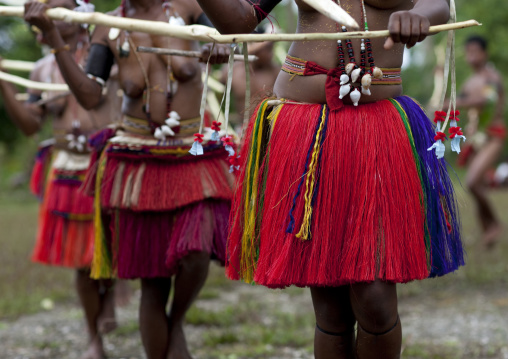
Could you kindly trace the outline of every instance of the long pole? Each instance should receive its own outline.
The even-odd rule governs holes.
[[[350,38],[380,38],[389,36],[388,30],[376,31],[361,31],[342,33],[308,33],[286,34],[243,34],[221,35],[214,29],[201,25],[179,26],[170,25],[164,22],[140,20],[113,16],[100,13],[83,13],[61,8],[48,9],[47,14],[51,19],[64,21],[73,23],[92,24],[122,29],[133,32],[140,32],[177,38],[207,42],[213,41],[219,43],[259,42],[268,41],[287,41],[336,40]],[[460,29],[482,25],[474,20],[460,22],[442,25],[430,26],[429,33],[434,34],[440,32]],[[24,7],[6,6],[0,6],[0,16],[12,16],[23,17]]]

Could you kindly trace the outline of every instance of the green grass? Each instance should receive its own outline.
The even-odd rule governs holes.
[[[0,318],[10,318],[23,314],[36,312],[41,310],[41,300],[48,298],[56,302],[69,299],[73,296],[72,276],[73,272],[67,269],[47,267],[30,262],[30,257],[35,238],[37,222],[38,203],[35,199],[28,197],[22,201],[18,201],[23,195],[16,193],[6,199],[5,195],[1,197],[0,206],[0,245],[2,249],[0,253]]]

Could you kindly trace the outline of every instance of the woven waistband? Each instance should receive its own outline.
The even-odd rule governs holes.
[[[152,136],[153,132],[149,121],[145,119],[141,119],[132,117],[124,114],[122,125],[123,129],[127,132],[145,136]],[[199,130],[201,119],[200,117],[196,117],[190,119],[180,120],[180,126],[172,129],[175,131],[175,138],[179,138],[183,137],[192,136]]]
[[[308,61],[303,59],[287,55],[284,63],[281,70],[294,76],[306,76],[305,71]],[[383,79],[378,79],[372,78],[372,85],[398,85],[402,84],[401,73],[401,68],[380,68],[383,72]]]

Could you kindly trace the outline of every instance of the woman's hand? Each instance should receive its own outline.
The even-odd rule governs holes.
[[[31,25],[35,26],[39,29],[45,34],[56,28],[53,22],[46,14],[46,12],[49,8],[46,4],[36,1],[32,1],[25,4],[25,11],[24,20]]]
[[[393,13],[390,17],[388,25],[388,29],[390,33],[390,37],[385,41],[384,48],[387,50],[391,49],[395,43],[401,43],[406,44],[407,48],[413,47],[417,42],[421,42],[428,36],[429,32],[430,22],[428,18],[422,15],[409,11],[399,11]]]

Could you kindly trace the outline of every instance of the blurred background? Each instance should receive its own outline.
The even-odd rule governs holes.
[[[36,230],[38,202],[28,191],[28,181],[38,143],[51,135],[50,125],[33,138],[26,138],[9,122],[0,97],[0,358],[79,358],[75,347],[84,345],[83,325],[72,285],[72,271],[33,264],[29,259]],[[480,242],[481,232],[470,196],[464,184],[465,169],[455,166],[456,154],[449,155],[450,170],[454,172],[467,250],[467,265],[455,273],[442,278],[399,286],[400,310],[404,331],[403,358],[508,358],[508,235],[505,230],[495,248],[487,249]],[[199,358],[312,358],[313,314],[308,290],[293,288],[283,291],[272,291],[226,280],[222,268],[212,266],[211,275],[199,299],[189,313],[187,331],[191,351]],[[504,77],[505,89],[508,84],[505,65],[508,61],[508,30],[507,26],[508,2],[504,0],[457,1],[458,21],[476,19],[484,26],[456,31],[457,79],[459,89],[471,72],[464,59],[464,40],[472,34],[479,34],[488,39],[490,59]],[[406,53],[403,74],[405,94],[416,98],[426,108],[434,90],[435,69],[441,66],[446,44],[446,34],[440,34],[429,38]],[[34,62],[41,57],[41,51],[28,27],[22,19],[0,18],[0,57]],[[137,326],[137,298],[129,306],[120,310],[120,328],[107,337],[107,349],[113,358],[143,358]],[[281,32],[293,32],[296,26],[295,7],[286,1],[272,13]],[[489,195],[505,229],[508,222],[508,188],[501,187],[490,190]],[[119,0],[95,1],[96,11],[110,11],[119,5]],[[277,43],[274,50],[275,60],[280,63],[284,58],[288,44]],[[508,160],[508,149],[505,148],[499,162]],[[22,76],[27,74],[12,72]]]

